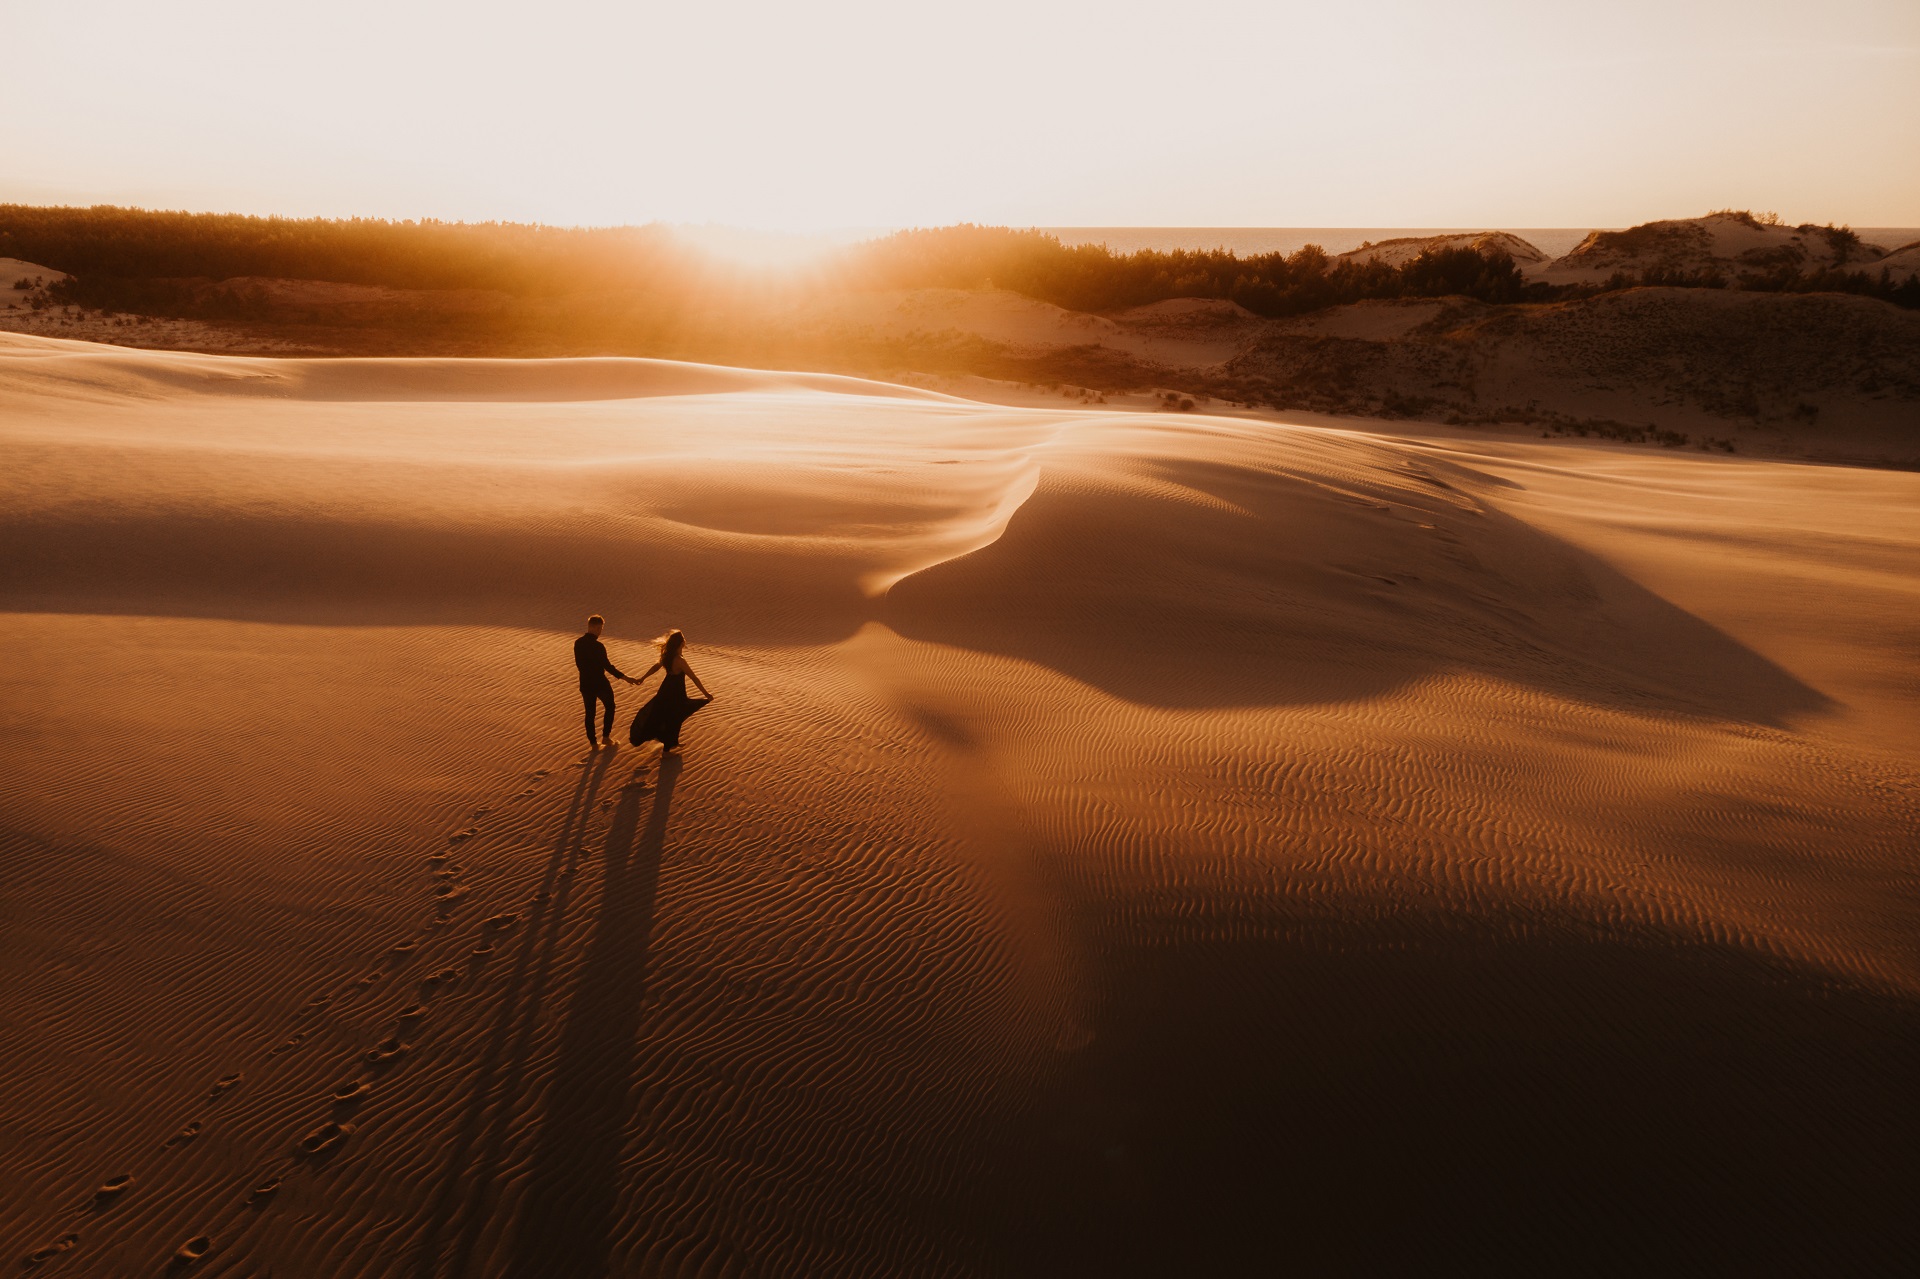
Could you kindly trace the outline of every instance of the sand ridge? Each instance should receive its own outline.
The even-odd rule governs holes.
[[[1530,442],[1391,435],[1237,418],[985,405],[871,383],[624,362],[490,364],[220,360],[8,339],[0,369],[7,717],[0,735],[0,833],[10,868],[0,1051],[8,1072],[0,1232],[53,1273],[135,1273],[203,1245],[206,1267],[389,1275],[1227,1273],[1292,1262],[1335,1274],[1469,1255],[1498,1272],[1885,1270],[1908,1248],[1917,1008],[1912,608],[1919,476]],[[579,751],[567,636],[588,609],[607,613],[615,662],[644,669],[644,636],[679,623],[718,702],[690,724],[686,757]]]

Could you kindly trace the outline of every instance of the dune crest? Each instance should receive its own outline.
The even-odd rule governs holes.
[[[1369,243],[1338,255],[1340,259],[1363,263],[1380,262],[1390,265],[1402,265],[1426,252],[1450,248],[1469,248],[1485,256],[1503,254],[1512,259],[1531,280],[1555,260],[1523,237],[1505,231],[1487,231],[1424,237],[1404,237]]]
[[[1728,209],[1701,217],[1650,222],[1624,231],[1593,233],[1567,254],[1547,265],[1538,277],[1553,283],[1600,282],[1617,271],[1689,274],[1716,270],[1731,280],[1745,274],[1763,275],[1784,269],[1812,273],[1827,270],[1863,270],[1876,274],[1889,253],[1885,247],[1865,242],[1844,228],[1786,225]],[[1897,282],[1908,274],[1897,261],[1884,262]]]

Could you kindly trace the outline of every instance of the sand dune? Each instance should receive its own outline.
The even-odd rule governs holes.
[[[1912,1255],[1920,1036],[1918,475],[1443,434],[1401,437],[1237,418],[995,406],[855,379],[627,361],[282,361],[159,354],[0,335],[0,624],[9,656],[0,733],[0,853],[9,869],[0,939],[0,1234],[48,1274],[162,1273],[183,1246],[210,1272],[422,1276],[1383,1273],[1469,1266],[1499,1273],[1895,1273]],[[567,639],[597,608],[617,663],[644,670],[643,636],[680,624],[718,701],[690,724],[686,756],[580,751]]]
[[[1920,399],[1920,315],[1875,300],[1838,294],[1793,294],[1644,287],[1577,301],[1522,308],[1490,307],[1461,300],[1367,302],[1278,322],[1222,371],[1221,383],[1252,399],[1280,386],[1319,408],[1355,413],[1368,403],[1400,414],[1508,423],[1659,443],[1661,431],[1684,434],[1696,449],[1710,439],[1726,440],[1744,454],[1906,467],[1920,466],[1920,437],[1914,430]]]
[[[1470,248],[1486,256],[1504,252],[1529,279],[1536,278],[1556,260],[1525,239],[1510,232],[1489,231],[1421,237],[1401,237],[1378,242],[1369,242],[1356,249],[1339,254],[1340,258],[1364,263],[1376,261],[1398,266],[1411,261],[1427,251],[1451,248]]]
[[[1873,264],[1876,268],[1886,270],[1894,280],[1910,279],[1920,275],[1920,241],[1898,247]]]
[[[1887,249],[1830,227],[1784,225],[1741,212],[1721,211],[1701,217],[1650,222],[1622,232],[1594,232],[1568,253],[1546,265],[1537,277],[1551,283],[1599,283],[1617,271],[1639,274],[1654,271],[1689,273],[1714,270],[1733,280],[1747,274],[1763,275],[1784,268],[1806,274],[1838,269],[1877,274]],[[1895,281],[1905,276],[1898,263],[1892,263]]]
[[[39,264],[15,258],[0,256],[0,299],[11,310],[27,298],[42,291],[45,287],[71,278],[68,274]],[[19,287],[22,282],[27,284],[27,288]]]

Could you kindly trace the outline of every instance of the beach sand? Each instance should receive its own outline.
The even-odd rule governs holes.
[[[1894,1273],[1914,1259],[1920,1052],[1920,475],[1544,441],[976,401],[875,382],[638,361],[285,360],[195,356],[0,334],[1,633],[0,1238],[46,1273],[418,1276],[1522,1273]],[[682,758],[623,745],[644,693],[620,684],[620,748],[585,752],[567,643],[598,610],[614,662],[638,675],[669,625],[718,699],[689,723]]]

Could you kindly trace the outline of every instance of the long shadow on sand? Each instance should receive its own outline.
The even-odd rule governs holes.
[[[595,799],[615,752],[602,751],[583,769],[556,837],[541,886],[551,896],[545,907],[536,910],[522,935],[500,998],[496,1019],[475,1073],[471,1099],[455,1137],[443,1178],[431,1203],[414,1273],[424,1279],[443,1273],[456,1278],[467,1273],[484,1226],[511,1126],[512,1112],[522,1092],[542,1005],[576,877],[563,873],[582,856]],[[449,1264],[442,1270],[444,1239],[458,1220],[460,1229]]]
[[[631,1074],[648,980],[648,954],[671,799],[681,762],[675,755],[661,757],[659,779],[642,828],[640,788],[627,788],[614,812],[606,839],[603,895],[593,934],[587,944],[557,1052],[539,1132],[527,1174],[525,1195],[505,1274],[532,1279],[563,1275],[589,1279],[606,1274],[620,1191],[620,1162],[632,1106]]]

